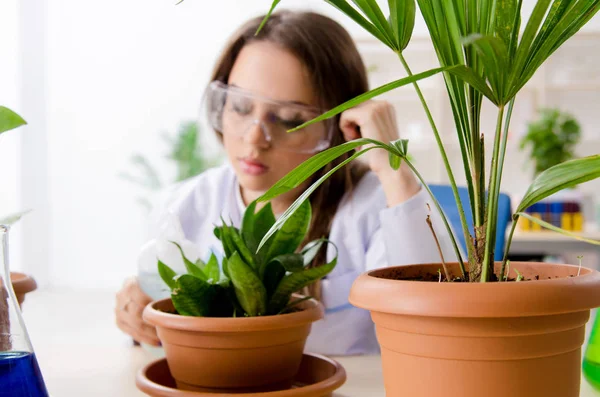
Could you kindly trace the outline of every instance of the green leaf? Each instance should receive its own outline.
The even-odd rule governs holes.
[[[227,257],[223,257],[222,260],[222,266],[223,274],[226,276],[224,277],[230,278],[230,276],[228,266],[228,261]]]
[[[270,9],[263,19],[260,25],[255,34],[255,36],[257,36],[267,22],[270,17],[279,3],[282,1],[280,0],[273,0],[272,4]]]
[[[266,267],[262,278],[267,294],[268,301],[285,275],[286,272],[282,265],[278,262],[270,262]]]
[[[178,248],[185,265],[187,272],[192,275],[205,281],[207,280],[207,276],[206,275],[202,270],[202,269],[188,259],[185,255],[180,245],[173,241],[169,241],[173,244]]]
[[[530,206],[551,195],[563,189],[573,187],[577,185],[600,177],[600,154],[588,157],[570,160],[554,166],[546,170],[538,175],[530,186],[515,212],[521,212]]]
[[[499,38],[488,36],[484,36],[477,34],[472,34],[464,40],[464,45],[473,45],[477,50],[482,60],[485,67],[485,73],[492,86],[495,98],[500,98],[502,103],[504,92],[509,91],[505,88],[505,84],[508,79],[508,51],[506,45]]]
[[[283,314],[289,311],[294,307],[305,301],[312,299],[312,297],[311,296],[307,296],[302,298],[301,298],[289,303],[286,307],[281,310],[278,314]]]
[[[336,265],[337,261],[337,256],[334,260],[324,265],[307,269],[301,272],[293,273],[287,275],[282,279],[270,300],[268,305],[269,313],[274,314],[278,313],[289,303],[291,295],[295,292],[300,290],[305,287],[320,279],[332,271]]]
[[[218,234],[222,243],[225,254],[229,259],[235,250],[235,246],[232,239],[231,234],[231,228],[227,225],[223,219],[221,219],[223,226],[215,228],[215,234],[219,233]]]
[[[386,144],[385,146],[372,146],[354,154],[335,167],[324,175],[303,192],[289,208],[281,215],[273,226],[263,238],[260,245],[262,246],[270,237],[278,231],[287,220],[318,187],[335,172],[347,164],[368,151],[378,147],[389,149]],[[276,196],[290,190],[286,184],[287,180],[295,178],[299,175],[302,176],[304,171],[304,165],[309,165],[313,159],[325,153],[323,152],[314,156],[302,164],[273,186],[265,195],[269,195],[273,194]]]
[[[471,69],[465,66],[458,66],[449,71],[450,74],[454,75],[475,89],[489,99],[493,104],[499,105],[500,103],[499,99],[497,98],[495,94],[481,77],[480,77]]]
[[[245,211],[242,223],[241,233],[244,241],[251,253],[256,253],[255,256],[258,262],[264,261],[262,252],[268,251],[268,247],[263,247],[262,251],[257,253],[259,244],[262,238],[268,231],[276,221],[272,208],[271,203],[267,203],[262,209],[255,213],[256,201],[253,201]],[[270,243],[266,245],[270,246]]]
[[[298,207],[296,211],[287,218],[271,243],[269,251],[266,257],[268,261],[281,255],[295,253],[308,232],[311,223],[312,211],[310,201],[306,200]]]
[[[522,212],[518,212],[513,215],[516,216],[521,216],[533,222],[538,224],[543,227],[548,229],[562,234],[584,242],[586,242],[595,245],[600,245],[600,241],[586,238],[577,234],[558,227],[546,222],[539,218],[534,217],[529,214]]]
[[[385,45],[391,48],[393,47],[393,44],[371,23],[365,18],[345,0],[326,0],[326,2],[330,4],[339,9],[343,13],[357,23]]]
[[[388,155],[390,165],[392,169],[397,170],[400,168],[401,162],[401,157],[391,152],[389,152]]]
[[[288,131],[289,132],[293,132],[335,116],[351,108],[359,105],[375,97],[383,94],[392,90],[415,82],[437,74],[441,72],[453,70],[457,66],[449,66],[447,67],[437,68],[407,77],[391,82],[360,95],[309,121]]]
[[[258,198],[258,201],[268,201],[299,186],[312,175],[323,167],[342,155],[355,149],[360,146],[365,145],[370,143],[375,144],[384,145],[383,143],[366,138],[361,138],[356,140],[350,141],[330,148],[311,157],[302,163],[293,170],[278,181],[266,192],[262,196]],[[264,245],[265,237],[263,236],[260,246]]]
[[[375,0],[351,0],[364,14],[381,34],[385,40],[384,43],[394,50],[400,50],[394,44],[394,34],[383,13]]]
[[[179,315],[188,316],[202,317],[211,316],[211,308],[217,293],[216,286],[211,285],[200,279],[191,275],[181,275],[175,283],[175,287],[172,292],[171,297],[174,306]]]
[[[158,272],[160,276],[167,286],[172,290],[176,288],[177,284],[174,277],[177,277],[177,273],[168,266],[162,262],[163,261],[158,260]]]
[[[23,118],[13,111],[5,107],[0,106],[0,134],[5,132],[19,127],[23,125],[27,124]]]
[[[248,316],[257,316],[266,314],[267,293],[265,288],[258,276],[248,264],[247,265],[236,251],[229,259],[228,263],[229,275],[234,287],[235,294],[241,306]]]
[[[211,279],[213,284],[219,282],[220,280],[220,273],[218,261],[214,253],[211,253],[209,260],[204,269],[204,272],[209,282]]]
[[[5,216],[0,219],[0,225],[3,225],[10,226],[14,224],[20,220],[23,216],[32,211],[30,210],[25,210],[16,213],[10,214]]]
[[[310,242],[306,244],[301,253],[303,257],[303,266],[307,266],[311,264],[319,252],[323,244],[330,242],[326,239],[319,239]]]
[[[388,3],[390,11],[390,23],[397,41],[397,48],[401,51],[405,49],[410,41],[414,28],[416,9],[415,0],[388,0]]]
[[[234,251],[238,252],[244,261],[248,264],[253,268],[256,269],[256,266],[253,255],[245,244],[244,240],[242,238],[237,229],[233,227],[229,227],[229,235],[233,243]]]
[[[515,15],[520,11],[518,7],[518,0],[496,0],[495,17],[495,24],[494,29],[495,33],[495,37],[499,38],[504,44],[506,48],[510,47],[513,38],[512,36],[514,32]]]
[[[280,264],[287,272],[296,272],[304,270],[304,258],[302,254],[294,253],[289,254],[283,254],[276,257],[271,260],[271,262],[276,262]]]

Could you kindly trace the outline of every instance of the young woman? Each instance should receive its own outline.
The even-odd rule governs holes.
[[[212,251],[219,254],[220,244],[212,232],[222,217],[239,225],[245,207],[293,169],[319,151],[362,136],[388,142],[397,139],[399,135],[392,106],[384,101],[372,101],[347,111],[338,117],[293,133],[286,131],[368,90],[367,76],[363,62],[349,34],[336,22],[324,16],[309,12],[279,12],[272,16],[259,35],[254,35],[263,17],[250,20],[233,35],[217,63],[206,96],[208,118],[222,141],[228,158],[228,164],[208,171],[175,187],[164,205],[157,207],[156,226],[169,217],[174,218],[181,233],[198,247],[200,256],[204,258]],[[326,278],[310,287],[310,293],[320,299],[326,308],[325,319],[314,324],[307,345],[308,351],[334,355],[374,353],[378,351],[374,327],[368,312],[354,307],[348,303],[349,288],[360,273],[382,266],[440,261],[438,251],[426,221],[429,198],[406,165],[395,171],[389,166],[387,152],[373,149],[363,163],[354,162],[340,170],[310,196],[314,216],[306,241],[327,236],[338,247],[338,265]],[[155,330],[141,321],[143,307],[152,300],[140,288],[136,278],[127,281],[117,296],[117,326],[140,342],[159,344]],[[455,259],[449,238],[437,214],[432,210],[431,216],[446,259]],[[298,197],[306,185],[271,201],[274,212],[280,214]],[[342,157],[318,172],[313,181],[348,157]],[[332,249],[322,252],[316,265],[326,262],[334,253]]]

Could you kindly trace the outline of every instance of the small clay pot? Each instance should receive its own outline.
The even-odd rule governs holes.
[[[29,276],[25,274],[17,272],[11,272],[10,276],[13,288],[19,304],[21,307],[25,298],[25,294],[34,291],[37,287],[35,280]]]
[[[379,269],[360,276],[351,289],[350,302],[354,305],[371,311],[381,349],[386,397],[481,397],[578,397],[581,380],[581,349],[591,308],[600,307],[600,274],[594,270],[567,265],[511,262],[509,277],[516,277],[515,269],[533,281],[472,283],[407,281],[423,275],[437,275],[440,264],[417,265]],[[450,264],[452,273],[458,275],[458,264]]]
[[[297,306],[299,310],[293,313],[271,316],[240,318],[215,318],[182,316],[175,313],[171,298],[151,302],[144,310],[143,317],[146,322],[155,326],[165,352],[169,367],[179,389],[186,390],[221,393],[230,392],[264,392],[289,388],[300,366],[306,341],[313,323],[324,316],[324,308],[318,301],[311,299],[303,302]]]

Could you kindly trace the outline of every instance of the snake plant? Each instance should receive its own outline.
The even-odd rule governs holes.
[[[451,236],[464,281],[505,281],[506,253],[499,274],[494,274],[494,251],[497,227],[498,205],[510,121],[518,93],[547,59],[594,16],[600,8],[600,0],[537,0],[528,21],[522,21],[521,10],[523,0],[388,0],[389,14],[383,11],[376,0],[325,0],[358,24],[397,55],[400,65],[408,76],[376,88],[349,101],[290,131],[333,117],[374,97],[402,86],[412,84],[431,126],[457,204],[467,248],[467,259],[463,259],[449,224],[433,194],[429,193]],[[339,168],[370,150],[380,148],[389,152],[391,167],[398,168],[403,160],[420,180],[424,188],[429,190],[425,181],[409,159],[407,141],[384,142],[361,138],[329,149],[314,156],[293,170],[258,199],[269,200],[302,184],[316,171],[339,156],[365,146],[326,175],[314,182],[278,220],[274,226],[265,236],[263,243],[285,223],[320,184]],[[508,252],[517,221],[527,207],[558,191],[600,177],[600,154],[565,162],[548,169],[537,176],[516,208],[505,252]],[[457,139],[460,146],[463,164],[460,170],[451,167],[435,121],[419,87],[418,81],[439,73],[443,74],[448,98],[454,117]],[[426,23],[439,63],[438,68],[414,74],[402,53],[410,42],[413,31],[417,5]],[[458,171],[465,173],[474,223],[473,229],[469,227],[459,195],[455,175]],[[481,112],[483,101],[490,101],[497,108],[497,121],[494,135],[486,136],[481,129]],[[486,168],[485,145],[491,142],[493,147],[489,168]],[[266,20],[281,0],[274,0]]]
[[[311,219],[311,207],[308,201],[304,202],[293,215],[289,216],[278,231],[272,234],[258,251],[258,245],[276,221],[270,203],[256,212],[256,201],[250,204],[245,211],[240,229],[224,222],[214,229],[215,235],[221,240],[225,255],[220,266],[216,257],[213,253],[206,264],[199,260],[195,263],[186,258],[181,248],[177,243],[187,269],[187,274],[179,275],[159,260],[158,269],[162,279],[169,286],[174,306],[179,315],[221,317],[248,317],[286,313],[305,298],[291,299],[294,293],[325,276],[335,268],[337,256],[329,263],[316,267],[310,266],[319,252],[329,241],[322,239],[310,242],[300,249],[302,243],[308,231]]]

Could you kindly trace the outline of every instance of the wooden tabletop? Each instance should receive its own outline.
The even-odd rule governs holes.
[[[114,302],[114,291],[76,291],[38,290],[28,295],[23,306],[24,317],[45,381],[52,397],[138,397],[145,396],[135,387],[135,375],[141,367],[155,358],[152,352],[140,347],[133,347],[130,338],[121,333],[114,324],[113,312]],[[353,357],[333,357],[345,367],[348,377],[346,383],[336,392],[335,397],[385,397],[379,356],[355,356]],[[582,397],[600,396],[584,381],[582,385]]]

